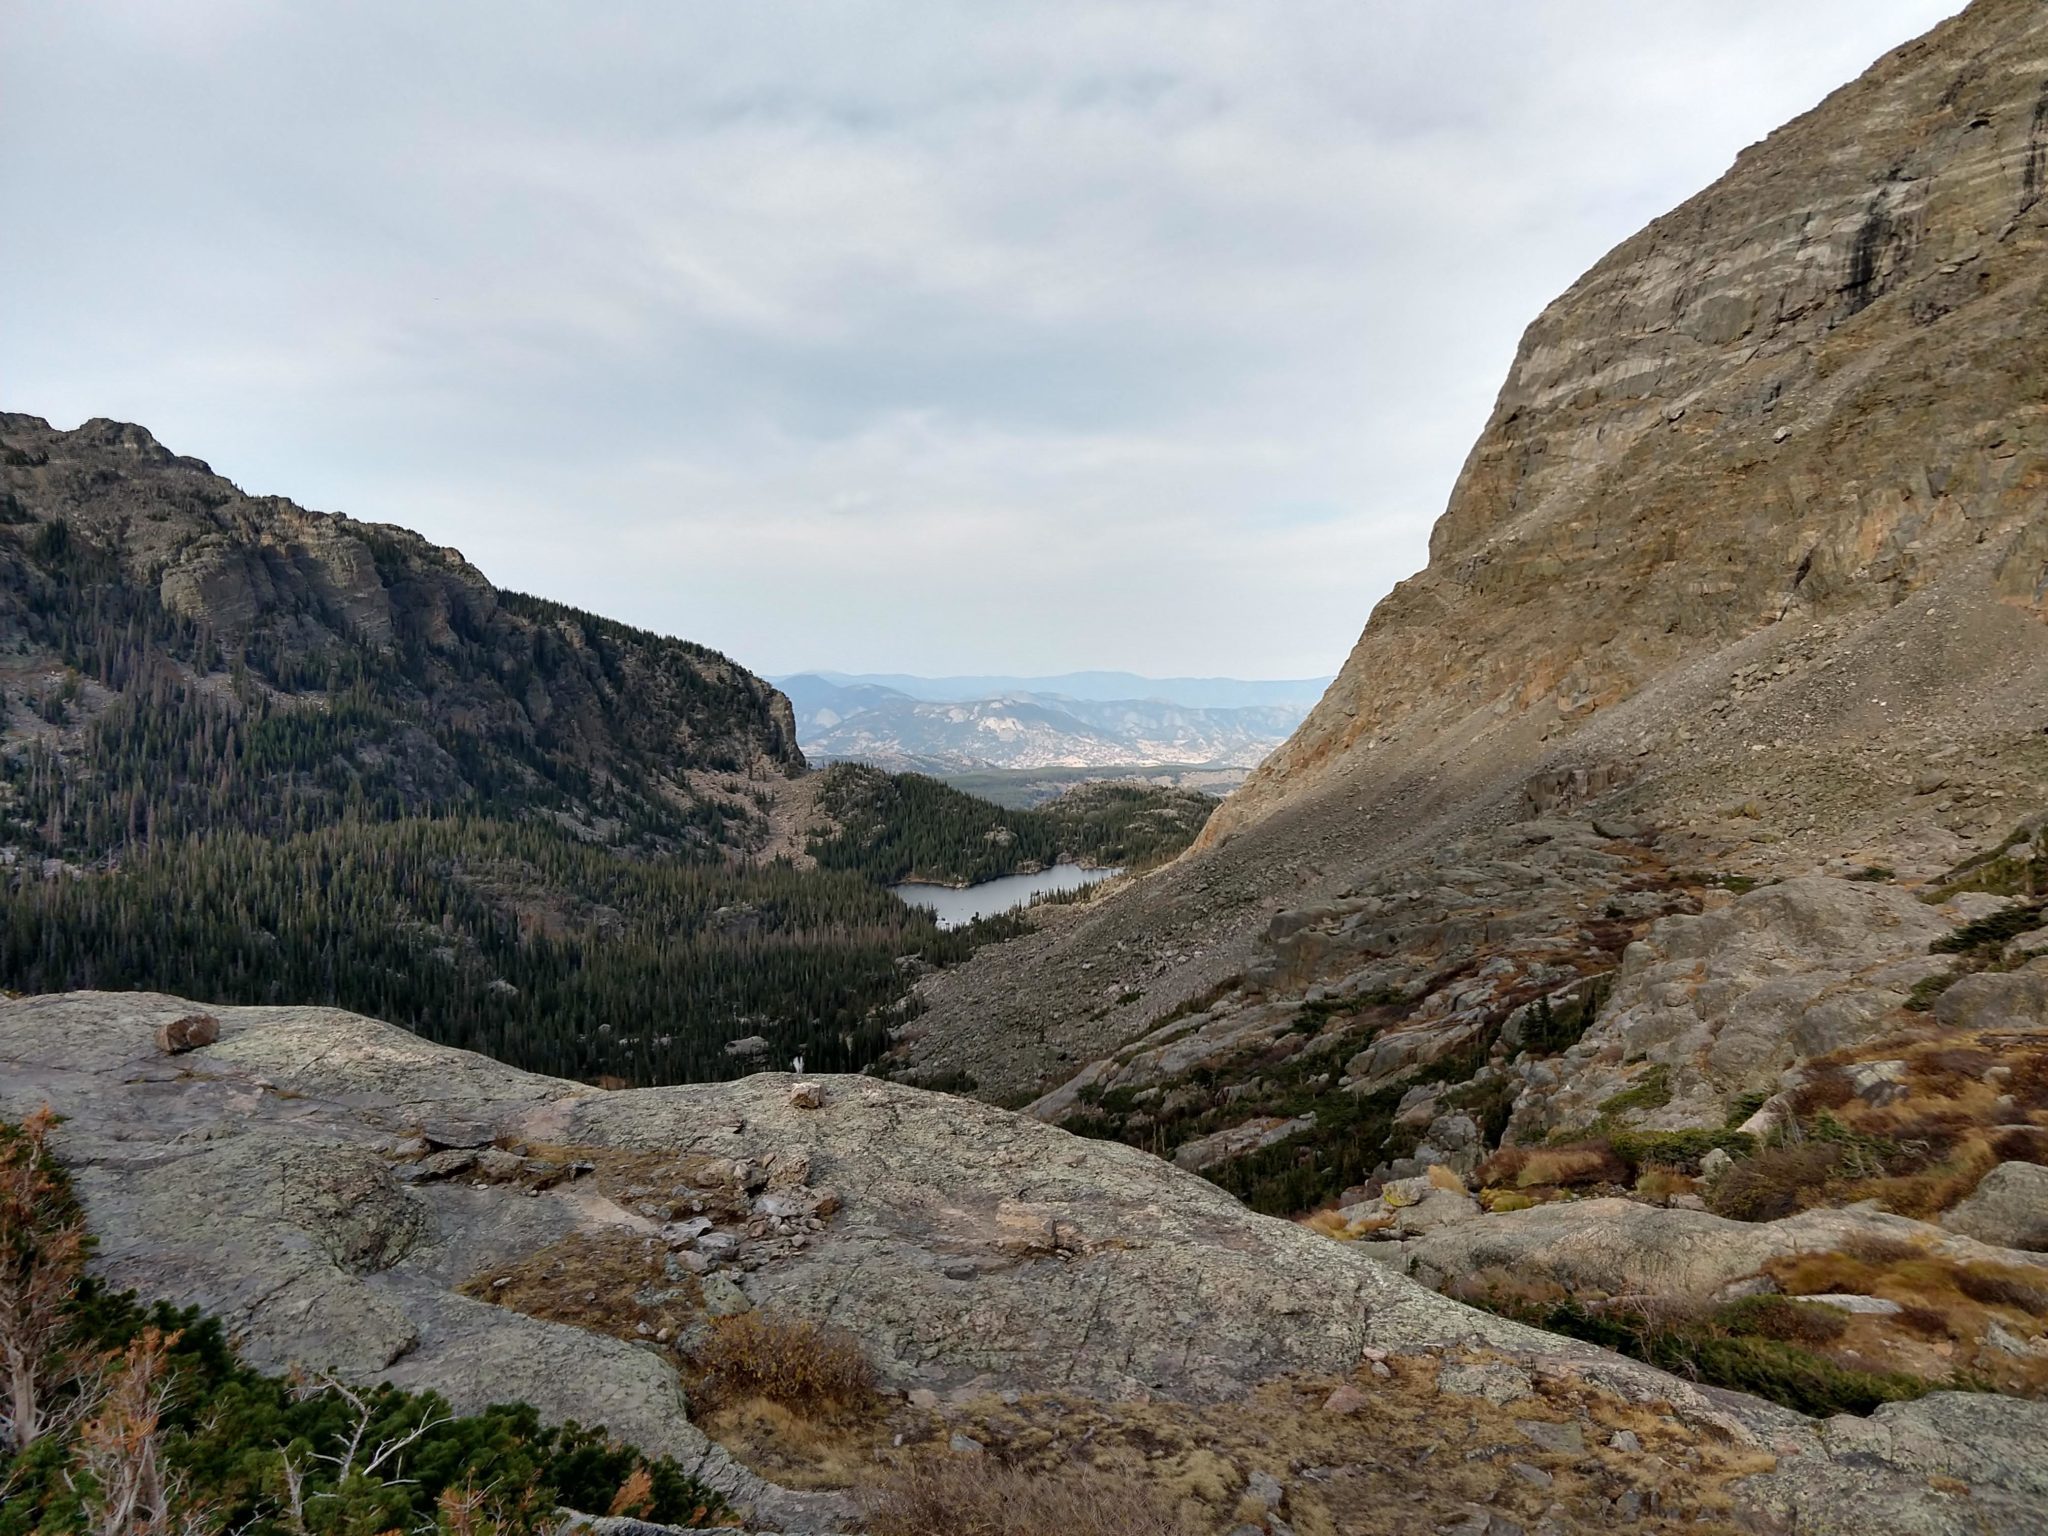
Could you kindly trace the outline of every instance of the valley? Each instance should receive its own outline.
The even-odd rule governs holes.
[[[1976,0],[1742,154],[1724,176],[1602,257],[1531,322],[1416,573],[1379,601],[1332,681],[798,674],[773,685],[717,651],[493,586],[454,549],[240,488],[132,424],[0,418],[0,1347],[0,1536],[454,1536],[1407,1536],[1553,1536],[1612,1531],[1759,1536],[2032,1536],[2048,1527],[2048,7]],[[146,1451],[162,1519],[107,1519],[119,1444]]]

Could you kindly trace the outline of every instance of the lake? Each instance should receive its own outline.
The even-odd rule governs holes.
[[[1115,869],[1093,869],[1071,864],[1059,864],[1034,874],[1010,875],[960,889],[914,881],[889,887],[895,895],[909,904],[933,908],[943,929],[962,926],[976,919],[1023,907],[1038,895],[1075,890],[1099,882],[1122,871]]]

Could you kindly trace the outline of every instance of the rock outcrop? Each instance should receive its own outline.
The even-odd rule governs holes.
[[[1513,1404],[1546,1378],[1651,1406],[1703,1447],[1746,1446],[1729,1470],[1728,1498],[1785,1531],[1835,1531],[1828,1496],[1852,1487],[1874,1501],[1862,1531],[1946,1531],[1929,1506],[1927,1470],[1941,1466],[1980,1530],[2021,1532],[2048,1520],[2048,1491],[2031,1448],[2048,1428],[2039,1405],[1937,1396],[1861,1424],[1824,1427],[1461,1307],[1304,1228],[1255,1216],[1199,1180],[1133,1150],[1079,1140],[1023,1116],[864,1079],[813,1078],[816,1093],[792,1096],[788,1078],[610,1093],[523,1073],[352,1015],[307,1008],[219,1008],[219,1041],[172,1059],[156,1052],[155,1028],[194,1010],[172,997],[86,993],[0,1005],[0,1115],[48,1102],[65,1118],[57,1140],[101,1244],[96,1263],[112,1282],[220,1314],[249,1359],[442,1390],[461,1408],[517,1397],[676,1456],[790,1530],[830,1529],[845,1507],[831,1495],[790,1495],[738,1467],[690,1423],[667,1333],[633,1320],[670,1315],[696,1283],[707,1310],[761,1307],[833,1322],[857,1334],[891,1387],[1078,1394],[1101,1401],[1223,1402],[1267,1380],[1360,1373],[1351,1392],[1418,1388]],[[607,1253],[670,1268],[667,1289],[607,1276]],[[581,1327],[549,1313],[573,1304]]]
[[[1784,623],[1862,630],[1917,593],[1946,588],[2018,639],[2038,665],[2048,556],[2039,509],[2048,486],[2048,430],[2035,385],[2048,361],[2040,323],[2048,208],[2042,188],[2048,19],[2032,0],[1978,0],[1964,14],[1881,60],[1863,77],[1744,154],[1721,181],[1611,252],[1530,325],[1493,414],[1431,536],[1429,567],[1381,603],[1337,681],[1299,732],[1230,801],[1207,835],[1217,841],[1257,823],[1281,804],[1333,779],[1523,734],[1568,737],[1599,713],[1746,635]]]
[[[1801,1063],[1897,1026],[1897,1008],[1944,968],[1926,949],[1960,915],[1914,902],[1945,871],[1996,847],[2048,778],[2047,421],[2036,380],[2048,372],[2048,202],[2041,197],[2048,12],[2027,0],[1979,0],[1742,156],[1726,177],[1607,256],[1537,319],[1432,537],[1429,566],[1379,604],[1342,674],[1301,730],[1213,817],[1199,846],[1168,869],[920,985],[928,1008],[904,1030],[900,1054],[915,1071],[968,1074],[988,1096],[1106,1120],[1110,1133],[1173,1150],[1162,1119],[1202,1136],[1303,1111],[1315,1087],[1389,1093],[1462,1064],[1474,1103],[1512,1101],[1517,1138],[1583,1124],[1638,1087],[1662,1102],[1630,1118],[1642,1127],[1706,1126]],[[1592,988],[1599,1016],[1576,1047],[1516,1054],[1529,1010],[1561,1016]],[[2032,984],[1986,977],[1957,984],[1957,998]],[[1507,1082],[1473,1076],[1470,1059],[1498,1051]],[[1182,1095],[1195,1073],[1212,1097]]]

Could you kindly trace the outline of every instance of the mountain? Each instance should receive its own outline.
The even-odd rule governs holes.
[[[719,653],[493,586],[459,555],[401,528],[308,511],[278,497],[250,497],[196,459],[172,454],[141,427],[96,419],[66,433],[33,416],[0,413],[0,638],[9,819],[23,840],[92,859],[143,839],[145,817],[158,837],[230,827],[272,833],[320,828],[352,805],[413,814],[514,806],[548,816],[583,837],[655,847],[747,850],[766,836],[760,809],[718,779],[775,783],[805,770],[787,700]]]
[[[1043,676],[977,676],[927,677],[905,674],[849,674],[821,669],[803,674],[832,684],[880,687],[918,699],[936,702],[965,702],[1011,694],[1049,695],[1060,699],[1105,702],[1140,700],[1178,704],[1192,709],[1225,709],[1260,706],[1306,710],[1322,696],[1331,679],[1251,680],[1228,678],[1154,678],[1121,671],[1089,671]]]
[[[1376,607],[1343,671],[1300,729],[1218,811],[1189,855],[1050,926],[925,982],[897,1064],[1182,1162],[1266,1211],[1306,1216],[1442,1287],[1650,1356],[1669,1346],[1601,1310],[1617,1294],[1678,1310],[1725,1302],[1735,1275],[1674,1257],[1705,1241],[1765,1264],[1762,1239],[1696,1219],[1801,1221],[1813,1267],[1769,1259],[1777,1290],[1847,1289],[1907,1301],[1903,1267],[1936,1228],[2039,1250],[2048,1230],[2048,502],[2048,9],[2031,0],[1980,0],[1741,156],[1724,178],[1613,251],[1536,318],[1432,536],[1430,563]],[[1879,1324],[1822,1352],[1915,1370],[1979,1369],[2004,1391],[2041,1390],[1983,1313],[1958,1305],[1938,1360],[1909,1326]],[[1886,1241],[1859,1250],[1838,1224],[1854,1206],[1889,1213]],[[1709,1379],[1740,1384],[1707,1338],[1694,1357]],[[2024,1327],[2041,1336],[2047,1293]]]
[[[1304,710],[1286,705],[1191,707],[1153,699],[1094,700],[1020,691],[948,702],[930,701],[872,682],[842,683],[808,673],[780,679],[780,686],[792,702],[796,729],[805,751],[821,758],[854,759],[890,768],[942,773],[988,768],[1019,769],[1212,765],[1250,769],[1300,723]]]
[[[353,1006],[518,1064],[591,1079],[650,1082],[735,1075],[800,1053],[821,1066],[859,1069],[881,1053],[916,968],[956,960],[1007,925],[945,933],[864,875],[808,859],[816,797],[785,696],[717,652],[494,587],[458,554],[408,532],[249,495],[136,426],[95,419],[68,433],[29,415],[1,414],[0,432],[0,987],[172,987],[226,1001]],[[977,800],[941,828],[896,825],[885,779],[863,824],[879,838],[910,838],[932,859],[987,858],[986,823],[1009,814]],[[1172,825],[1178,850],[1207,816],[1206,803]],[[954,824],[974,827],[971,849],[943,846]]]

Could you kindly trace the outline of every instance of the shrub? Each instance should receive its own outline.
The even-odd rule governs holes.
[[[843,1331],[801,1319],[786,1318],[757,1310],[718,1320],[694,1358],[700,1391],[712,1401],[728,1402],[747,1397],[764,1398],[800,1414],[815,1415],[865,1406],[874,1393],[873,1369],[854,1338]]]
[[[1841,1148],[1832,1143],[1811,1142],[1767,1148],[1731,1168],[1715,1185],[1709,1197],[1709,1209],[1720,1215],[1746,1221],[1770,1221],[1796,1213],[1824,1188],[1841,1158]]]
[[[1846,1332],[1849,1320],[1838,1310],[1777,1295],[1762,1295],[1740,1299],[1722,1306],[1715,1320],[1731,1334],[1809,1345],[1827,1344]]]
[[[1919,1259],[1925,1255],[1923,1249],[1917,1244],[1881,1233],[1856,1233],[1843,1242],[1840,1251],[1852,1259],[1876,1267],[1887,1267]]]
[[[1752,1156],[1756,1148],[1755,1138],[1739,1131],[1692,1129],[1667,1132],[1620,1132],[1610,1138],[1610,1144],[1617,1155],[1635,1169],[1656,1164],[1696,1175],[1707,1152],[1720,1149],[1739,1159]]]
[[[1967,954],[1999,949],[2011,938],[2042,925],[2044,911],[2048,911],[2048,903],[2028,902],[2014,905],[1957,928],[1933,942],[1930,948],[1933,953]]]
[[[1603,1183],[1628,1184],[1630,1177],[1628,1166],[1605,1141],[1598,1141],[1564,1146],[1506,1147],[1486,1160],[1477,1171],[1478,1181],[1485,1185],[1506,1185],[1518,1189]]]
[[[1935,1384],[1908,1374],[1871,1372],[1843,1366],[1801,1344],[1753,1334],[1736,1335],[1715,1318],[1698,1318],[1679,1311],[1627,1308],[1592,1308],[1580,1302],[1522,1303],[1498,1295],[1466,1297],[1525,1322],[1625,1353],[1678,1375],[1759,1396],[1805,1414],[1824,1417],[1838,1413],[1868,1414],[1888,1402],[1915,1399],[1932,1390]]]
[[[1915,1303],[1903,1305],[1893,1321],[1906,1330],[1931,1339],[1953,1339],[1957,1331],[1950,1319],[1940,1309],[1927,1305]]]
[[[1792,1107],[1795,1113],[1804,1116],[1818,1111],[1842,1108],[1856,1099],[1855,1089],[1846,1071],[1831,1062],[1812,1066],[1793,1094]]]
[[[1644,1199],[1667,1200],[1674,1196],[1694,1193],[1696,1181],[1679,1170],[1659,1165],[1650,1165],[1643,1169],[1636,1181],[1635,1192]]]
[[[1151,1492],[1128,1478],[1111,1478],[1089,1470],[1067,1469],[1052,1475],[1033,1475],[980,1457],[912,1462],[866,1498],[866,1528],[871,1536],[1128,1536],[1184,1536],[1185,1526]]]
[[[1635,1110],[1653,1110],[1669,1105],[1672,1095],[1668,1067],[1660,1064],[1650,1067],[1634,1085],[1608,1098],[1599,1105],[1602,1116],[1620,1114]]]
[[[1921,1012],[1931,1011],[1935,1002],[1946,989],[1961,977],[1962,972],[1948,971],[1922,978],[1911,987],[1905,1007],[1910,1011]]]
[[[2048,1316],[2048,1287],[2039,1279],[2030,1278],[2008,1268],[1985,1265],[1958,1266],[1955,1278],[1956,1288],[1967,1297],[1984,1305],[2007,1306],[2038,1316]]]

